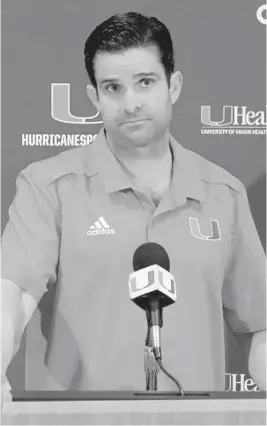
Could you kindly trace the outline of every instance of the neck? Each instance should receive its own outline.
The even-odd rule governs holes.
[[[164,159],[170,155],[169,136],[169,131],[167,130],[163,136],[158,140],[153,142],[146,146],[137,146],[133,144],[127,146],[122,144],[114,143],[110,136],[106,132],[106,137],[109,145],[112,151],[115,155],[125,166],[130,165],[134,165],[137,161],[139,164],[152,163],[156,163],[164,161]]]
[[[148,146],[143,147],[132,145],[126,147],[113,142],[106,134],[108,144],[111,150],[119,162],[122,168],[136,188],[147,194],[157,205],[162,195],[170,185],[172,173],[172,154],[169,142],[169,133],[167,132],[162,138],[162,140],[154,141]]]

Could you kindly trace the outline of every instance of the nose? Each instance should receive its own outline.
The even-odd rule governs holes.
[[[136,114],[141,108],[141,104],[140,100],[132,90],[128,90],[125,95],[124,109],[127,114]]]

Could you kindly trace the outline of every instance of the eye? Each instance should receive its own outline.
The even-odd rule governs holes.
[[[144,79],[140,80],[141,85],[144,87],[150,87],[155,81],[154,79],[150,78],[142,78]]]
[[[115,84],[110,84],[106,86],[105,89],[110,92],[115,92],[119,90],[119,85]]]

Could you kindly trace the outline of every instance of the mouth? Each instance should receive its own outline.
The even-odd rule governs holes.
[[[144,122],[149,120],[147,119],[136,119],[134,120],[129,120],[122,123],[123,124],[132,124]]]

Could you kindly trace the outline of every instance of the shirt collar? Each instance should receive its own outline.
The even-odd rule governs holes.
[[[192,152],[181,146],[170,134],[170,145],[173,157],[173,167],[172,180],[170,190],[173,201],[176,206],[180,206],[189,198],[202,202],[207,202],[207,193],[206,188],[200,174],[199,167],[197,163],[197,159]],[[133,185],[127,177],[114,155],[111,151],[107,143],[103,127],[92,144],[92,151],[96,168],[104,182],[106,189],[110,193],[130,188],[134,189]]]
[[[202,179],[198,162],[197,161],[197,155],[191,151],[187,150],[181,145],[170,135],[170,144],[173,156],[173,171],[170,189],[174,202],[176,206],[182,205],[186,200],[186,198],[193,199],[202,202],[208,202],[206,185]]]
[[[101,176],[108,192],[109,193],[133,187],[120,165],[118,161],[108,146],[105,134],[104,128],[102,128],[96,138],[92,144],[92,148],[94,160],[97,170]]]

